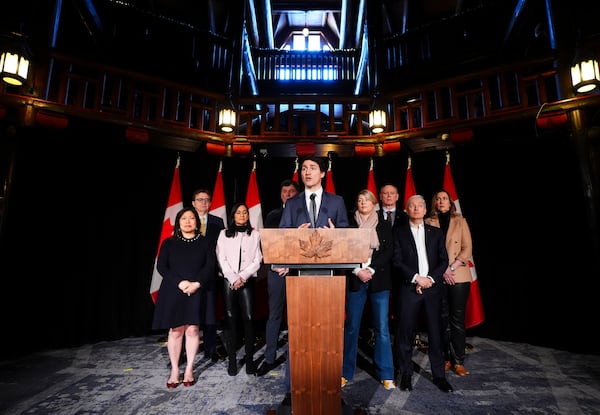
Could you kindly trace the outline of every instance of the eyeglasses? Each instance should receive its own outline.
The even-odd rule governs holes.
[[[198,198],[194,200],[201,203],[209,203],[211,199],[209,198]]]

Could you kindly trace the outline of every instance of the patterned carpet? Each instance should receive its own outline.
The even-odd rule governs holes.
[[[290,413],[279,405],[284,397],[284,365],[262,377],[246,375],[243,365],[236,377],[228,377],[225,359],[215,363],[198,356],[196,368],[197,383],[193,386],[167,389],[165,383],[169,373],[166,347],[157,335],[95,344],[73,349],[62,349],[38,353],[15,360],[0,362],[1,385],[0,396],[0,413],[5,414],[212,414],[232,415]],[[475,337],[467,339],[473,347],[464,364],[472,373],[462,378],[450,372],[447,378],[456,390],[448,395],[441,392],[431,383],[428,356],[415,348],[414,361],[417,371],[413,379],[414,391],[386,390],[370,375],[371,369],[369,361],[362,351],[356,376],[342,391],[343,400],[354,413],[373,414],[600,414],[600,356],[581,355],[523,344],[496,341]],[[262,359],[263,346],[259,345],[255,358]],[[242,359],[243,349],[237,355]]]

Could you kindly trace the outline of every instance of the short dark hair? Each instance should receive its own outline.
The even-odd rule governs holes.
[[[301,164],[300,162],[300,166],[302,166],[304,162],[304,161],[309,160],[314,162],[318,164],[321,172],[327,172],[329,164],[329,160],[326,158],[313,155],[310,155],[303,158]]]
[[[295,188],[297,192],[300,192],[300,185],[295,181],[291,179],[286,179],[282,181],[280,185],[280,191],[283,187],[287,187],[291,185]]]

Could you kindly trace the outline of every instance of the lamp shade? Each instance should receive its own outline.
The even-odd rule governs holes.
[[[219,111],[218,122],[219,127],[222,132],[229,133],[233,132],[236,126],[236,111],[230,108],[224,108]]]
[[[11,85],[20,86],[26,82],[29,73],[30,61],[30,54],[24,38],[20,35],[16,34],[9,36],[3,36],[0,46],[0,78],[5,82]]]
[[[375,109],[370,111],[369,116],[369,125],[370,129],[373,134],[377,134],[381,133],[385,131],[387,127],[387,115],[385,111],[380,109]]]
[[[571,67],[571,72],[572,84],[575,92],[580,94],[587,93],[592,91],[600,86],[600,73],[597,59],[581,60]]]

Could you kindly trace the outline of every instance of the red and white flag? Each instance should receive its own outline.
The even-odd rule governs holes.
[[[292,176],[292,180],[296,182],[296,183],[300,183],[299,178],[299,171],[298,173],[299,166],[298,159],[296,156],[295,163],[295,169]]]
[[[375,196],[376,201],[375,205],[375,209],[377,212],[380,208],[379,204],[377,188],[375,182],[373,168],[373,160],[371,157],[370,162],[370,167],[368,176],[367,189],[371,191]]]
[[[465,324],[467,329],[482,323],[485,318],[477,276],[473,258],[474,257],[468,258],[472,280],[470,288],[470,293],[468,298],[466,307]],[[443,184],[443,188],[449,193],[456,207],[457,212],[462,213],[458,197],[450,168],[450,157],[447,152]]]
[[[162,281],[162,277],[157,270],[157,261],[161,245],[164,240],[172,235],[175,224],[175,219],[177,214],[183,207],[179,168],[180,160],[178,156],[174,172],[166,209],[163,222],[161,234],[155,259],[153,272],[150,287],[150,294],[154,303],[156,303],[158,292]]]
[[[325,189],[327,192],[335,194],[335,188],[332,175],[331,166],[331,160],[329,160],[328,163],[328,169],[326,173],[326,180]]]
[[[249,218],[252,225],[253,229],[258,230],[262,229],[264,227],[263,224],[262,211],[257,182],[256,177],[256,161],[254,161],[252,170],[250,175],[248,187],[246,197],[246,204],[249,209]]]
[[[404,194],[403,209],[405,209],[407,201],[410,197],[417,194],[413,178],[411,164],[411,157],[408,158],[408,163],[406,176]]]
[[[211,205],[211,210],[208,212],[211,214],[222,218],[224,224],[227,228],[228,221],[227,223],[226,205],[225,203],[224,188],[222,174],[222,162],[220,162],[215,184],[213,191]]]

